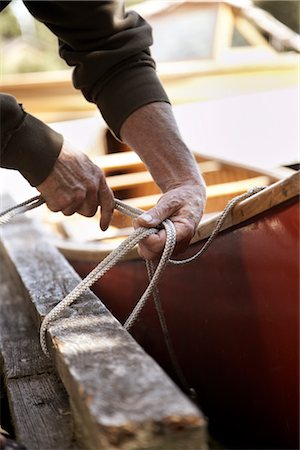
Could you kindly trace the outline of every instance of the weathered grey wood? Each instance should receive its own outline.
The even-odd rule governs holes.
[[[4,255],[0,252],[1,269],[0,282],[0,349],[2,368],[6,390],[8,395],[11,413],[17,438],[21,442],[30,450],[65,450],[78,448],[73,439],[73,425],[67,393],[57,375],[53,373],[52,363],[42,353],[34,323],[29,313],[20,282],[19,278],[10,263]]]
[[[30,377],[13,379],[8,379],[6,387],[9,401],[12,406],[12,414],[18,440],[24,444],[28,450],[73,450],[78,447],[73,441],[73,424],[68,400],[63,386],[55,374],[43,374],[34,377]]]
[[[147,355],[92,293],[88,290],[77,303],[65,311],[64,317],[56,321],[50,328],[48,335],[49,346],[54,363],[72,401],[73,411],[80,425],[86,448],[91,449],[193,449],[206,449],[206,424],[202,414],[181,392],[156,363]],[[28,303],[34,312],[36,322],[40,323],[43,316],[79,282],[79,278],[63,257],[47,241],[44,235],[26,219],[18,220],[5,225],[2,230],[3,248],[15,266],[29,295]]]
[[[3,254],[0,253],[0,265],[1,269],[0,278],[0,307],[1,311],[0,320],[0,344],[1,352],[5,365],[5,374],[7,378],[18,378],[42,373],[53,370],[52,363],[41,351],[35,325],[29,313],[27,304],[22,291],[19,278],[16,273],[9,271],[10,266],[9,261],[5,259]]]

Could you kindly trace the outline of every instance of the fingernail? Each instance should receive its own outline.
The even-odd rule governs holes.
[[[151,223],[153,222],[153,219],[151,215],[147,213],[143,213],[140,217],[140,220],[141,218],[144,222]]]

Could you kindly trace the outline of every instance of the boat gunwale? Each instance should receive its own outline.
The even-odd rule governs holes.
[[[295,197],[299,196],[300,192],[299,172],[296,172],[291,175],[276,182],[238,204],[234,208],[225,220],[220,231],[224,231],[241,224],[258,215]],[[95,262],[102,260],[116,247],[114,239],[106,243],[101,242],[101,248],[99,248],[99,243],[92,242],[83,244],[78,242],[64,240],[57,238],[51,238],[52,242],[66,258],[75,261],[75,260]],[[212,231],[215,226],[220,214],[216,213],[216,215],[203,220],[199,225],[193,239],[190,244],[191,245],[206,239],[211,235]],[[135,246],[122,260],[141,259]]]

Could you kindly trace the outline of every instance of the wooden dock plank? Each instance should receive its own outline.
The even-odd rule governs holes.
[[[65,390],[62,384],[55,374],[43,374],[38,376],[25,378],[9,379],[6,387],[9,401],[12,406],[12,415],[16,430],[17,439],[24,444],[27,449],[34,450],[73,450],[78,447],[73,441],[73,426],[70,408]]]
[[[81,425],[82,438],[87,449],[173,449],[206,449],[206,422],[200,411],[188,400],[155,362],[147,355],[109,312],[94,294],[88,290],[75,305],[67,309],[62,317],[51,326],[48,335],[48,343],[55,366],[72,401],[72,411]],[[78,283],[79,277],[55,248],[51,246],[39,229],[28,220],[22,218],[2,227],[3,244],[7,255],[14,264],[28,294],[27,303],[34,313],[34,317],[37,324],[41,322],[43,316]]]
[[[2,370],[4,377],[4,382],[9,401],[10,411],[17,440],[22,443],[30,450],[66,450],[79,448],[73,438],[73,423],[67,394],[61,382],[53,370],[52,362],[44,356],[40,347],[36,327],[29,313],[27,304],[24,298],[24,291],[17,275],[11,264],[2,252],[0,252],[1,267],[0,284],[0,349]]]
[[[41,351],[35,325],[27,310],[23,292],[20,287],[20,282],[16,274],[9,270],[9,262],[1,252],[1,259],[0,292],[1,293],[0,304],[1,309],[0,322],[0,336],[1,354],[6,366],[6,378],[15,378],[29,376],[33,374],[39,374],[53,369],[52,363]]]

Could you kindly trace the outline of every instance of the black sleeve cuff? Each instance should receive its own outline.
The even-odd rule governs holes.
[[[37,186],[43,182],[50,173],[62,148],[63,143],[63,139],[62,135],[56,132],[36,118],[29,114],[26,114],[24,119],[20,126],[14,132],[11,136],[6,146],[4,154],[0,166],[18,170],[28,181],[33,186]]]
[[[96,102],[100,111],[108,125],[117,138],[120,139],[120,129],[126,118],[139,108],[153,102],[165,102],[170,103],[167,95],[157,76],[155,69],[149,66],[142,66],[138,67],[133,67],[110,79],[110,80],[96,98]]]

